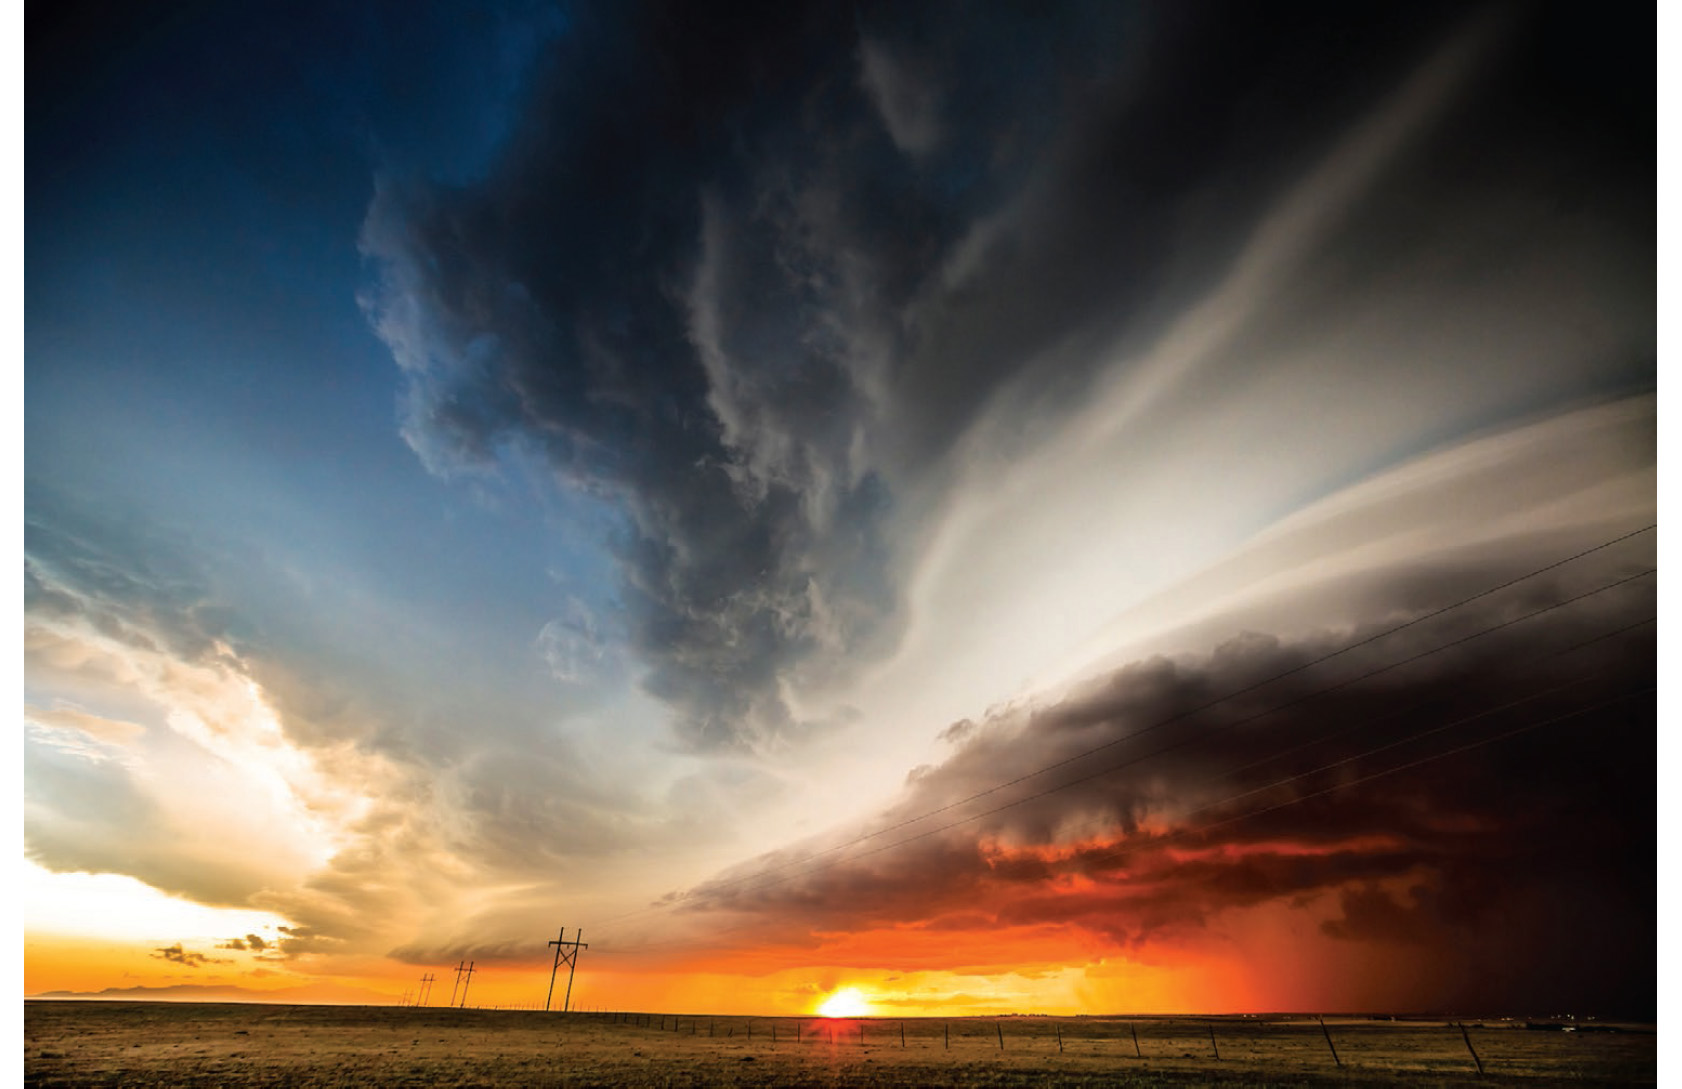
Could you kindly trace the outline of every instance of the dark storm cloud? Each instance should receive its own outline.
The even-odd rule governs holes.
[[[886,497],[874,475],[838,472],[836,446],[844,449],[850,389],[821,351],[782,361],[777,400],[816,420],[833,410],[841,421],[762,475],[745,474],[710,398],[680,295],[685,267],[694,264],[703,195],[697,183],[729,169],[729,126],[739,110],[750,134],[783,112],[767,102],[798,99],[804,73],[827,68],[823,54],[838,27],[814,34],[816,18],[777,6],[778,19],[720,18],[712,11],[645,12],[627,27],[587,16],[553,61],[551,82],[501,172],[476,193],[385,193],[370,217],[366,244],[386,262],[386,293],[377,305],[380,326],[412,378],[407,434],[425,456],[446,461],[481,460],[516,435],[536,445],[568,483],[630,504],[621,549],[635,616],[634,638],[654,662],[648,688],[686,709],[680,732],[697,749],[739,748],[799,731],[777,693],[778,670],[830,639],[847,646],[868,638],[885,590],[877,584],[875,524]],[[796,342],[805,330],[793,326],[756,330],[772,352]],[[819,471],[835,475],[828,496],[810,496],[803,487]],[[655,56],[639,58],[639,35],[648,35]]]
[[[185,950],[180,942],[170,946],[156,949],[151,955],[156,958],[194,968],[200,967],[206,964],[223,964],[232,962],[223,958],[216,958],[200,953]]]
[[[898,553],[936,506],[955,443],[993,401],[1013,399],[1017,442],[1080,398],[1111,344],[1146,345],[1223,272],[1282,191],[1467,21],[1462,6],[1062,5],[1049,15],[1006,5],[639,5],[584,8],[554,52],[505,156],[483,184],[452,189],[393,179],[383,182],[363,233],[380,278],[366,305],[406,375],[405,436],[442,473],[490,465],[509,447],[537,452],[567,485],[616,500],[627,515],[617,549],[649,690],[675,707],[682,743],[702,752],[775,746],[809,731],[784,698],[785,685],[824,681],[892,645],[902,619]],[[1617,70],[1612,35],[1593,32],[1575,48],[1601,82],[1566,77],[1559,14],[1539,8],[1517,19],[1524,60],[1498,57],[1438,145],[1460,186],[1496,196],[1548,152],[1576,200],[1599,201],[1610,186],[1640,197],[1645,134],[1635,121],[1600,124],[1595,109],[1645,100]],[[1397,190],[1363,237],[1371,253],[1398,244],[1420,202]],[[1606,203],[1621,223],[1650,219],[1640,200]],[[1461,195],[1439,180],[1422,207],[1446,211]],[[1617,150],[1589,161],[1578,153],[1598,141]]]
[[[1199,658],[1138,661],[1052,705],[999,712],[951,738],[958,748],[944,764],[912,774],[902,801],[868,825],[761,858],[694,890],[682,901],[690,911],[748,913],[796,945],[814,935],[895,926],[966,931],[1011,926],[1074,926],[1124,950],[1196,938],[1225,910],[1330,899],[1339,909],[1320,929],[1337,940],[1423,946],[1454,970],[1437,992],[1457,1002],[1507,1005],[1557,999],[1634,1012],[1651,1003],[1655,832],[1651,761],[1655,713],[1654,595],[1650,540],[1579,562],[1313,666],[1328,653],[1389,626],[1292,642],[1248,633]],[[1447,604],[1464,581],[1497,585],[1501,573],[1441,567],[1390,580],[1390,595]]]
[[[996,15],[956,21],[957,36],[923,25],[887,60],[893,26],[862,47],[849,11],[781,5],[732,12],[652,5],[621,21],[606,9],[580,19],[511,154],[490,184],[471,192],[385,191],[370,216],[366,245],[386,266],[375,319],[411,378],[407,436],[435,464],[480,462],[511,437],[537,445],[567,483],[624,501],[631,517],[620,550],[635,618],[634,640],[654,667],[646,685],[679,709],[682,740],[702,751],[773,745],[803,732],[778,691],[787,674],[820,670],[890,638],[894,593],[883,527],[892,505],[885,469],[872,449],[884,425],[885,389],[906,353],[904,310],[976,212],[1005,198],[1046,132],[1018,117],[1006,139],[995,138],[984,115],[1005,102],[1046,114],[1059,103],[1043,77],[1054,63],[1078,80],[1099,77],[1098,43],[1042,20]],[[917,162],[897,149],[876,108],[884,80],[951,79],[952,116],[927,116]],[[1033,60],[991,63],[1031,41]]]

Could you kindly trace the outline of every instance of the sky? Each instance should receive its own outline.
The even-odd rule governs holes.
[[[582,938],[575,1007],[798,1014],[849,988],[872,1014],[1385,1011],[1653,1016],[1656,1008],[1657,118],[1652,11],[1555,3],[441,3],[121,5],[78,0],[30,9],[24,23],[23,905],[25,994],[349,1002],[431,1001],[471,962],[472,1005],[542,1005],[557,937]]]

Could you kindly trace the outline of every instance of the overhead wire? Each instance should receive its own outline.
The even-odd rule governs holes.
[[[1258,760],[1231,768],[1226,773],[1229,777],[1262,766],[1316,745],[1322,744],[1361,730],[1372,723],[1356,723],[1276,751]],[[1657,617],[1648,617],[1600,634],[1552,652],[1538,659],[1538,663],[1569,654],[1623,634],[1656,621]],[[1418,711],[1425,705],[1420,702],[1398,710],[1388,717],[1397,717]],[[1593,678],[1582,678],[1563,687],[1584,683]]]
[[[1325,695],[1378,676],[1654,574],[1657,569],[1649,568],[1490,626],[1442,644],[1323,687],[1239,719],[1209,727],[1200,733],[1128,758],[1075,778],[981,811],[872,848],[808,866],[813,861],[878,837],[880,832],[854,838],[846,844],[749,875],[707,884],[708,893],[717,893],[748,884],[750,892],[809,875],[841,863],[855,861],[916,842],[1193,745],[1204,743],[1215,737]],[[1047,768],[1063,767],[1154,730],[1167,721],[1182,721],[1187,715],[1182,713],[1129,735],[1051,764]],[[591,923],[593,929],[632,917],[682,906],[682,897]],[[996,792],[996,787],[927,812],[920,820]],[[1243,692],[1256,690],[1260,683],[1200,707],[1206,710]],[[1035,776],[1031,773],[1011,781],[1018,784]],[[901,822],[893,827],[904,827],[916,820]],[[1274,679],[1292,674],[1300,669],[1276,675]],[[1579,645],[1584,646],[1616,632]]]
[[[745,891],[752,892],[816,873],[844,862],[852,862],[919,841],[1111,774],[1195,742],[1207,740],[1215,734],[1258,719],[1281,709],[1303,703],[1306,699],[1297,699],[1260,713],[1216,728],[1208,734],[1158,749],[977,813],[904,838],[800,871],[752,885]],[[1473,638],[1493,632],[1616,587],[1641,576],[1632,576],[1503,623],[1368,674],[1356,679],[1364,679],[1431,654],[1463,644]],[[733,886],[720,883],[708,887],[711,893]],[[1347,687],[1347,681],[1321,691]]]
[[[1656,529],[1658,523],[1650,523],[1404,621],[1307,661],[1150,724],[1142,728],[949,802],[840,843],[746,876],[712,884],[713,889],[727,888],[833,855],[1005,790],[1161,729],[1389,637]],[[675,906],[675,902],[656,904],[599,920],[591,925],[600,926]],[[1387,670],[1381,670],[1344,681],[1345,686]],[[1654,573],[1650,568],[1621,581],[1625,582]],[[1436,651],[1431,651],[1385,668],[1395,668]],[[1549,610],[1545,609],[1510,622],[1514,623]],[[997,810],[989,810],[975,816],[984,816]],[[944,824],[936,832],[952,827]]]
[[[1309,770],[1231,795],[1185,812],[1181,817],[1188,816],[1329,771],[1516,708],[1550,696],[1555,696],[1605,678],[1607,673],[1602,671],[1535,691],[1507,702],[1483,709],[1387,742],[1362,752],[1339,758]],[[1271,754],[1262,760],[1227,770],[1205,781],[1211,783],[1230,778],[1242,771],[1262,766],[1291,753],[1372,726],[1377,722],[1420,710],[1423,705],[1417,704],[1403,711],[1367,720],[1333,734]],[[1577,643],[1538,660],[1543,661],[1562,656],[1653,622],[1657,618],[1648,618]],[[1113,819],[1107,817],[1061,827],[1063,833],[1113,825]],[[1035,797],[1043,797],[1054,791],[1045,791]],[[810,875],[815,869],[796,876]],[[850,856],[846,861],[864,856]]]
[[[943,805],[839,844],[749,875],[707,885],[710,894],[753,882],[748,891],[756,891],[902,846],[1104,776],[1186,746],[1206,741],[1218,734],[1512,626],[1655,573],[1654,567],[1644,570],[1325,687],[1241,719],[1216,726],[1200,734],[946,824],[877,847],[824,862],[820,860],[1077,762],[1215,707],[1410,628],[1656,529],[1656,522],[1618,536],[1438,608],[1146,726],[1127,735],[1090,748]],[[668,900],[590,923],[592,930],[629,918],[682,906],[688,898]],[[1561,654],[1651,621],[1643,621],[1599,636]],[[1258,762],[1265,763],[1285,755],[1283,750]],[[797,867],[806,867],[784,877],[776,876]]]
[[[1633,692],[1620,694],[1597,703],[1530,722],[1473,741],[1290,798],[1283,801],[1195,827],[1186,827],[1152,838],[1149,842],[1129,844],[1110,849],[1081,853],[1083,866],[1096,861],[1114,861],[1139,852],[1158,848],[1246,820],[1252,819],[1340,791],[1585,715],[1655,691],[1651,686]],[[1416,734],[1276,781],[1210,802],[1186,812],[1185,816],[1221,808],[1237,800],[1306,779],[1470,721],[1481,719],[1525,701],[1513,701]],[[644,943],[628,947],[603,947],[604,954],[627,954],[691,943],[689,938]],[[762,927],[759,923],[746,923],[709,930],[712,935],[734,933]]]
[[[1599,703],[1512,728],[1493,735],[1424,757],[1349,780],[1260,809],[1222,820],[1195,830],[1200,833],[1311,800],[1319,797],[1479,748],[1548,726],[1582,716],[1630,699],[1655,692],[1657,687],[1649,687],[1604,700]]]

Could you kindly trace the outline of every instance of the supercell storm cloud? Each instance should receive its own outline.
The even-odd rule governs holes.
[[[189,20],[31,16],[26,851],[46,878],[109,873],[242,917],[195,950],[184,934],[148,934],[170,964],[237,977],[245,953],[311,978],[367,978],[470,957],[508,969],[541,959],[558,914],[623,987],[681,996],[684,976],[764,979],[763,1003],[839,972],[898,973],[949,994],[963,976],[1032,1002],[1218,1008],[1503,1009],[1534,1002],[1641,1013],[1653,1005],[1656,494],[1655,114],[1650,14],[1539,4],[505,3],[471,14],[441,5],[273,8]]]
[[[592,14],[546,61],[529,111],[484,181],[449,190],[387,182],[371,211],[364,245],[383,271],[369,308],[405,371],[404,436],[439,469],[488,462],[503,443],[536,451],[564,485],[600,496],[624,513],[619,573],[650,690],[673,705],[682,742],[703,750],[769,745],[809,729],[779,694],[891,649],[904,599],[903,567],[966,457],[1008,457],[1017,434],[984,434],[997,447],[974,452],[961,441],[1001,414],[1015,433],[1053,425],[1110,369],[1125,372],[1184,339],[1178,385],[1266,381],[1263,360],[1355,311],[1411,308],[1475,275],[1471,230],[1510,235],[1512,280],[1557,284],[1548,303],[1494,281],[1494,328],[1445,329],[1396,359],[1352,359],[1312,394],[1318,409],[1379,395],[1432,402],[1454,382],[1457,416],[1479,423],[1500,400],[1574,392],[1590,367],[1633,380],[1651,359],[1595,298],[1569,293],[1573,245],[1598,262],[1633,259],[1651,203],[1628,191],[1602,209],[1627,233],[1583,240],[1510,199],[1517,179],[1549,176],[1566,192],[1595,182],[1526,130],[1578,97],[1616,91],[1550,66],[1565,56],[1513,56],[1516,36],[1564,50],[1557,25],[1517,25],[1512,12],[1409,12],[1404,34],[1356,13],[1252,11],[1199,19],[1167,7],[1079,6],[1054,19],[1015,8],[872,10],[776,5],[730,12],[660,5]],[[1562,301],[1609,342],[1574,358],[1520,356],[1499,334]],[[1368,457],[1440,436],[1397,433]],[[1566,235],[1556,250],[1535,229]]]

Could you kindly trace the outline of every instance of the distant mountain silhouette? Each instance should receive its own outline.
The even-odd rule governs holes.
[[[44,999],[157,1000],[165,1001],[231,1001],[288,1004],[336,1004],[385,1005],[394,1002],[392,996],[360,988],[326,984],[268,990],[229,985],[179,984],[166,986],[109,987],[98,991],[77,991],[63,990],[43,992],[26,997]]]

